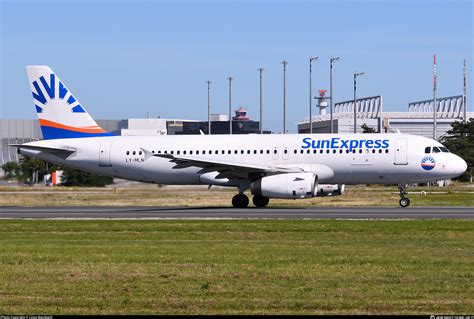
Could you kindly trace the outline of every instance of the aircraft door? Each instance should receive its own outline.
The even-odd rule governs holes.
[[[406,165],[408,164],[407,157],[407,139],[403,138],[404,139],[397,139],[395,143],[395,155],[394,164],[397,165]]]
[[[100,144],[99,155],[99,166],[102,167],[108,167],[112,166],[111,163],[111,147],[112,143],[110,142],[103,142]]]

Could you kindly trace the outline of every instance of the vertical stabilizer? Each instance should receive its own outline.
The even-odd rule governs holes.
[[[27,66],[27,72],[35,107],[44,139],[71,138],[105,136],[110,136],[111,134],[102,129],[92,118],[85,109],[57,76],[48,66]]]

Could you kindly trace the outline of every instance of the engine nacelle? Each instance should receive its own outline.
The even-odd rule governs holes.
[[[317,195],[317,174],[313,173],[285,173],[287,174],[282,174],[266,176],[251,183],[250,187],[253,195],[258,195],[273,198],[290,199],[314,197]]]
[[[319,197],[332,196],[338,196],[343,194],[345,189],[345,185],[343,184],[336,185],[328,184],[319,184],[317,187],[317,195],[315,195]]]

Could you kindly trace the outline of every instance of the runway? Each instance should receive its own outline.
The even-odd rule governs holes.
[[[305,207],[283,208],[251,208],[241,209],[222,207],[196,207],[192,208],[186,207],[98,207],[0,207],[0,218],[69,219],[158,219],[162,218],[175,219],[229,219],[233,218],[237,219],[296,218],[321,219],[416,219],[443,218],[474,219],[474,209],[470,207],[412,207],[408,208],[394,207]]]

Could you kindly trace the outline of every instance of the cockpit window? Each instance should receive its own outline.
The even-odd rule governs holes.
[[[426,147],[425,149],[425,153],[428,154],[431,152],[431,147]]]
[[[437,147],[433,147],[433,153],[438,153],[442,151]]]
[[[449,153],[449,151],[446,147],[440,146],[442,147],[438,147],[440,148],[442,152]]]

